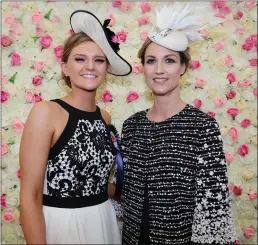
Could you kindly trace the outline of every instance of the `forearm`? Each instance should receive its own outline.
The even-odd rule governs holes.
[[[21,224],[26,242],[26,244],[47,244],[46,241],[46,232],[45,221],[43,213],[43,209],[42,205],[34,201],[28,201],[27,199],[27,201],[21,204],[20,219]]]

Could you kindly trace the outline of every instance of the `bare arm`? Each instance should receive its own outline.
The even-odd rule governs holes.
[[[43,199],[43,188],[46,165],[51,144],[51,141],[54,130],[53,123],[51,123],[51,113],[48,102],[38,102],[32,109],[25,125],[20,146],[20,156],[19,156],[21,171],[20,204],[20,219],[25,238],[27,244],[46,244],[46,233],[45,222],[43,214],[42,197]]]

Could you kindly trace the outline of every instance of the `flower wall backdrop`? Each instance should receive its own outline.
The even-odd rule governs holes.
[[[127,77],[116,77],[109,75],[105,84],[98,90],[97,101],[100,107],[105,108],[112,114],[112,121],[120,132],[123,121],[135,112],[150,107],[152,103],[152,96],[145,83],[141,65],[137,57],[137,52],[146,37],[154,21],[156,7],[166,3],[152,2],[59,2],[50,1],[42,2],[2,3],[2,28],[1,41],[2,49],[1,100],[3,113],[2,122],[2,143],[1,147],[2,165],[2,192],[1,197],[2,219],[2,243],[25,243],[19,221],[19,146],[24,124],[33,105],[42,100],[48,100],[64,96],[69,91],[60,77],[60,60],[64,41],[71,33],[69,22],[69,16],[75,9],[85,9],[94,12],[102,22],[107,18],[111,18],[110,27],[116,34],[112,39],[120,44],[120,54],[126,58],[133,66],[133,73]],[[223,24],[210,28],[203,29],[201,32],[205,40],[196,43],[191,46],[192,63],[190,69],[183,77],[181,81],[182,96],[186,102],[194,105],[211,116],[216,118],[221,128],[228,167],[229,182],[233,203],[232,203],[239,242],[246,244],[256,244],[257,238],[257,107],[257,2],[226,2],[214,1],[209,4],[216,15],[225,20]]]

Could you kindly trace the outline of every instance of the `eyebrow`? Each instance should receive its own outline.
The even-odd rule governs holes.
[[[175,56],[173,57],[177,58],[177,56],[173,54],[168,54],[170,55],[163,56],[166,58],[170,56]],[[147,57],[155,58],[155,56],[151,55],[149,55],[144,58],[148,58]]]
[[[97,55],[93,57],[96,58],[101,58],[105,59],[106,57],[105,56]],[[87,57],[87,55],[81,54],[75,54],[72,56],[80,56]]]

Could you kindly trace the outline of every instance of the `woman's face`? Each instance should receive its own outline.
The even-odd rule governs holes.
[[[89,91],[95,91],[101,84],[104,80],[107,73],[108,63],[106,58],[103,52],[98,45],[97,45],[92,41],[86,41],[73,48],[69,56],[67,63],[62,64],[62,67],[64,74],[69,76],[71,83],[72,88],[77,87],[84,90]]]
[[[168,49],[154,43],[151,43],[146,50],[144,58],[144,72],[146,80],[148,86],[152,91],[154,95],[162,96],[170,93],[179,86],[179,82],[181,74],[183,74],[185,70],[185,65],[180,63],[180,57],[179,52],[172,51]]]

